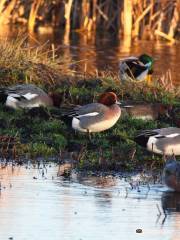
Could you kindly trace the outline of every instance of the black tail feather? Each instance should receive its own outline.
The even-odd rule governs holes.
[[[62,109],[56,108],[52,108],[48,110],[50,111],[48,112],[52,115],[51,116],[57,119],[59,119],[65,122],[67,126],[72,127],[72,118],[74,117],[66,115],[63,113],[62,114]]]
[[[141,145],[141,146],[146,148],[147,147],[147,143],[149,139],[149,136],[143,135],[139,135],[135,137],[134,136],[134,140],[137,144]]]
[[[2,91],[2,93],[0,88],[0,102],[1,104],[5,104],[5,103],[7,99],[7,95],[8,96],[5,92]]]

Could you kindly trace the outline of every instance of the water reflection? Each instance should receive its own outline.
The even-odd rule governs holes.
[[[180,231],[179,233],[180,225],[180,193],[170,192],[165,192],[162,196],[162,207],[164,211],[166,216],[164,220],[164,222],[166,221],[170,222],[170,227],[173,228],[172,237],[171,239],[174,240],[176,240],[180,239]],[[173,221],[168,221],[171,219],[173,219]]]
[[[82,72],[87,71],[91,73],[95,73],[99,70],[110,70],[116,73],[118,72],[118,63],[120,58],[126,57],[130,55],[139,55],[145,52],[148,54],[153,56],[155,60],[155,77],[159,77],[169,69],[171,70],[172,74],[172,78],[175,83],[180,84],[180,72],[178,71],[179,67],[180,57],[180,44],[176,44],[172,45],[165,41],[128,41],[128,39],[123,39],[115,33],[98,33],[95,35],[89,35],[84,32],[71,32],[70,38],[66,39],[62,30],[58,32],[41,34],[37,33],[33,36],[29,37],[29,41],[30,41],[32,45],[39,43],[43,44],[49,42],[50,46],[53,42],[58,50],[58,54],[64,57],[68,60],[71,67],[74,61],[79,62],[79,64],[74,65],[74,69]],[[17,31],[13,30],[9,31],[6,28],[0,35],[2,37],[9,35],[10,38],[14,37]]]
[[[167,192],[166,188],[160,184],[151,184],[147,195],[147,185],[140,185],[139,190],[130,186],[129,181],[123,179],[108,177],[84,177],[74,176],[73,178],[64,181],[62,177],[57,177],[58,167],[54,166],[47,166],[43,177],[42,172],[43,168],[40,169],[29,167],[14,167],[13,172],[11,167],[0,169],[1,194],[0,199],[0,222],[1,228],[0,235],[0,239],[7,239],[10,237],[20,240],[24,239],[28,240],[35,239],[54,240],[63,239],[67,240],[74,239],[98,239],[102,238],[106,240],[123,238],[121,239],[135,240],[141,238],[148,240],[153,239],[157,240],[161,239],[174,240],[179,239],[179,225],[180,221],[179,208],[179,203],[180,199],[179,195]],[[165,208],[167,215],[166,219],[163,224],[164,217],[163,210]],[[143,229],[141,234],[135,233],[138,228]],[[137,181],[137,176],[133,176],[130,181]],[[156,205],[160,206],[161,216],[159,217],[159,212]]]
[[[165,212],[170,213],[176,212],[180,212],[180,193],[170,192],[165,192],[162,196],[162,207]]]

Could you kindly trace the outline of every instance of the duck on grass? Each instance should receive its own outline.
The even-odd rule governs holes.
[[[128,170],[130,171],[147,169],[152,170],[162,169],[164,161],[160,153],[153,158],[151,152],[137,144],[134,139],[138,132],[177,127],[178,119],[176,113],[180,105],[179,89],[174,88],[169,91],[161,84],[154,84],[153,67],[154,62],[152,57],[146,54],[136,57],[125,59],[120,62],[120,80],[118,75],[107,73],[98,74],[98,76],[85,76],[75,75],[68,69],[65,61],[61,62],[57,59],[52,58],[48,55],[42,59],[42,51],[37,51],[22,47],[23,44],[16,43],[12,44],[6,43],[1,43],[4,49],[2,61],[0,61],[0,67],[2,70],[0,76],[0,98],[1,102],[0,111],[0,136],[6,136],[1,143],[1,149],[5,149],[5,139],[13,138],[16,149],[16,159],[26,157],[36,159],[39,157],[49,158],[54,157],[57,161],[68,153],[72,160],[76,162],[76,168],[89,170],[91,169],[102,170]],[[2,158],[10,159],[11,149],[8,155],[6,151],[0,152]],[[87,133],[94,132],[90,142]],[[153,80],[150,84],[146,79],[152,75]],[[120,107],[117,103],[117,98],[123,103]],[[152,136],[160,141],[157,136],[159,132]],[[127,76],[135,80],[130,82]],[[131,106],[125,103],[131,100]],[[74,129],[79,130],[75,132]]]
[[[118,85],[113,85],[111,79],[104,79],[101,81],[95,79],[89,80],[82,80],[69,87],[69,85],[63,87],[59,86],[56,87],[56,92],[63,96],[60,106],[55,110],[49,106],[46,108],[41,108],[37,110],[21,107],[19,107],[14,110],[2,105],[0,113],[0,135],[16,136],[20,144],[17,149],[17,154],[20,157],[27,153],[30,158],[35,158],[42,156],[48,159],[54,155],[59,162],[59,151],[62,157],[66,152],[70,152],[73,161],[75,160],[77,169],[84,169],[88,170],[92,169],[121,170],[150,169],[152,166],[159,170],[163,165],[163,159],[158,154],[152,159],[152,154],[147,151],[136,144],[133,139],[140,130],[144,130],[164,128],[170,127],[172,123],[171,119],[167,118],[167,109],[154,119],[144,119],[124,113],[122,105],[122,114],[118,104],[116,107],[117,97],[123,102],[121,91],[124,97],[128,92],[127,87],[125,90]],[[94,107],[90,111],[100,114],[92,116],[102,120],[109,118],[109,114],[105,115],[113,105],[112,111],[114,118],[112,125],[107,124],[106,131],[101,132],[97,131],[91,138],[91,141],[89,141],[87,134],[82,132],[88,132],[89,126],[92,126],[89,121],[89,115],[82,119],[87,124],[84,131],[76,133],[73,128],[71,119],[76,118],[81,122],[81,116],[90,112],[89,105]],[[9,92],[16,101],[28,102],[30,100],[21,96],[18,92]],[[96,83],[96,92],[87,84],[91,83]],[[103,104],[103,112],[99,113],[99,105]],[[114,93],[107,93],[111,87]],[[66,119],[70,117],[71,127]],[[88,108],[79,106],[86,106],[87,102]],[[84,113],[84,109],[89,112]],[[24,95],[26,98],[27,91]],[[7,89],[15,89],[11,87]],[[113,111],[115,105],[115,113]],[[137,153],[134,155],[135,149]]]

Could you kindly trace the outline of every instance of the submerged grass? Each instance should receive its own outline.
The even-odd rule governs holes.
[[[0,136],[9,136],[17,138],[16,147],[16,158],[22,158],[25,156],[32,158],[42,157],[47,158],[56,156],[56,160],[59,161],[65,156],[76,162],[76,166],[80,169],[104,169],[129,170],[159,167],[163,165],[162,157],[154,156],[135,144],[133,138],[139,130],[150,129],[171,126],[172,124],[164,119],[153,121],[136,120],[126,116],[121,118],[113,128],[101,133],[94,134],[92,138],[92,142],[89,142],[86,134],[76,133],[64,122],[54,116],[54,109],[38,109],[39,113],[31,111],[23,110],[13,111],[0,105]],[[159,82],[148,87],[145,83],[138,84],[132,83],[121,84],[117,76],[107,73],[99,73],[95,76],[74,76],[74,73],[70,71],[65,61],[57,59],[51,56],[51,52],[43,50],[43,47],[33,48],[28,47],[24,39],[11,42],[0,42],[0,86],[11,85],[17,83],[33,83],[43,87],[46,91],[54,89],[64,95],[63,103],[77,104],[85,104],[95,101],[100,94],[105,91],[115,91],[120,100],[133,100],[147,102],[160,102],[174,106],[180,106],[180,97],[178,88],[166,89],[164,85]],[[11,154],[7,154],[8,144],[2,141],[0,150],[1,158],[7,157],[14,154],[14,148],[9,150]],[[67,156],[67,152],[72,153]]]

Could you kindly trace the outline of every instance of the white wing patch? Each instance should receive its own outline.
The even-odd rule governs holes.
[[[98,112],[93,112],[85,114],[81,115],[78,115],[77,118],[85,117],[90,116],[95,116],[99,114]]]
[[[17,98],[21,96],[19,94],[11,93],[7,95],[9,96],[7,97]]]
[[[142,116],[144,115],[141,115],[137,116],[131,116],[136,119],[149,120],[154,120],[153,116],[151,115],[146,115]]]
[[[126,105],[121,108],[133,108],[135,106],[133,105]]]
[[[17,107],[18,100],[15,98],[11,96],[8,96],[5,104],[8,108],[9,107],[16,109]]]
[[[16,103],[14,102],[18,102],[18,100],[13,96],[8,96],[6,101],[6,105],[8,101],[10,103],[11,102]],[[16,97],[17,97],[17,96],[16,95]]]
[[[180,134],[176,133],[172,134],[166,135],[167,138],[173,138],[180,135]]]
[[[26,98],[28,100],[30,100],[38,96],[37,94],[28,93],[24,95],[21,95]]]

